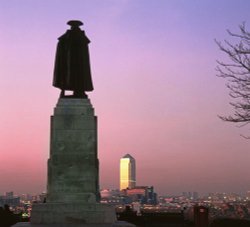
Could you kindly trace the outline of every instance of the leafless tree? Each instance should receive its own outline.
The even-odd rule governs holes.
[[[221,61],[217,61],[218,64],[216,68],[217,76],[224,78],[228,81],[226,85],[230,91],[229,94],[234,100],[230,103],[234,110],[234,114],[227,116],[220,116],[221,119],[225,121],[247,124],[250,123],[250,32],[246,28],[245,23],[239,26],[240,31],[238,34],[234,33],[227,29],[227,31],[231,38],[235,40],[235,44],[226,40],[222,42],[215,40],[220,50],[226,54],[229,59],[227,63]]]

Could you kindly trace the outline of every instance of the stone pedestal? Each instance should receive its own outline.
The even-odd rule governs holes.
[[[114,207],[110,206],[106,204],[94,203],[71,203],[67,202],[63,203],[49,203],[42,204],[37,204],[32,207],[31,222],[33,224],[66,224],[71,225],[78,224],[113,224],[116,220],[115,214]]]
[[[98,172],[99,166],[97,155],[97,118],[94,114],[94,110],[89,99],[60,98],[54,111],[54,116],[51,117],[51,140],[50,157],[48,161],[48,167],[47,202],[96,202],[99,198]]]
[[[54,110],[54,114],[51,118],[51,133],[50,156],[48,163],[47,202],[42,204],[34,204],[32,208],[31,219],[31,224],[85,224],[103,224],[114,223],[116,219],[114,208],[108,205],[99,203],[99,166],[97,154],[97,118],[94,114],[94,110],[89,99],[65,98],[60,98]]]

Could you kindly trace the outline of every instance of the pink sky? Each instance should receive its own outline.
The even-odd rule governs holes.
[[[127,153],[131,154],[137,161],[137,185],[154,185],[157,192],[161,194],[177,194],[183,191],[214,192],[244,192],[250,190],[249,141],[242,138],[239,134],[250,135],[249,126],[238,128],[232,124],[223,122],[216,116],[230,113],[228,92],[225,86],[225,81],[215,76],[216,59],[226,59],[214,43],[214,39],[222,40],[227,37],[226,28],[238,32],[238,25],[245,21],[249,29],[249,14],[250,2],[235,0],[205,1],[191,0],[157,0],[102,0],[80,1],[45,0],[41,1],[24,0],[0,1],[0,26],[1,30],[0,43],[0,96],[1,100],[0,119],[0,194],[12,190],[18,193],[38,193],[46,189],[46,164],[49,152],[49,121],[60,92],[52,86],[53,67],[57,38],[68,29],[66,22],[71,19],[78,19],[84,22],[83,28],[91,41],[90,48],[92,74],[95,90],[89,94],[99,120],[99,149],[101,188],[119,188],[119,159]]]

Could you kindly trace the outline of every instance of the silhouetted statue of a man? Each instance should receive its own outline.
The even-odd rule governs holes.
[[[73,95],[70,97],[83,98],[88,98],[84,91],[92,91],[93,87],[91,75],[88,45],[90,41],[86,36],[84,31],[80,30],[80,26],[84,24],[80,21],[69,21],[67,24],[71,26],[71,30],[67,30],[65,34],[58,38],[59,40],[57,48],[55,63],[54,73],[53,86],[61,89],[61,93],[60,97],[65,97],[65,90],[73,91]]]

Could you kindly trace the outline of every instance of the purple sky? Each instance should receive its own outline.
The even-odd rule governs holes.
[[[101,188],[119,188],[119,159],[127,153],[131,154],[137,161],[137,185],[153,185],[159,194],[177,194],[183,191],[214,192],[244,192],[250,189],[250,172],[249,163],[250,159],[249,140],[243,139],[239,134],[250,135],[249,126],[239,128],[232,124],[223,122],[216,116],[230,113],[228,92],[225,86],[225,81],[215,76],[216,59],[227,59],[218,49],[213,39],[229,39],[226,29],[238,32],[238,25],[245,21],[250,29],[249,18],[250,1],[238,0],[121,0],[63,0],[1,0],[0,5],[0,101],[0,194],[6,191],[13,190],[18,193],[34,192],[38,193],[46,189],[46,164],[49,152],[49,120],[59,95],[59,90],[52,87],[53,68],[57,38],[68,29],[66,22],[71,19],[78,19],[84,22],[83,28],[91,41],[90,52],[92,73],[95,89],[89,96],[95,108],[99,123],[99,149]]]

